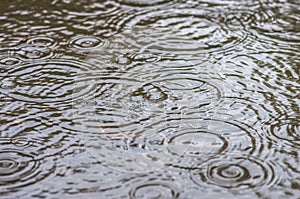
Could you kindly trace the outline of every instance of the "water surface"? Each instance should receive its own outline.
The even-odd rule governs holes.
[[[0,8],[0,154],[0,198],[183,198],[299,198],[300,194],[300,29],[300,3],[296,0],[247,0],[243,1],[175,0],[100,0],[82,1],[68,0],[38,1],[2,0]]]

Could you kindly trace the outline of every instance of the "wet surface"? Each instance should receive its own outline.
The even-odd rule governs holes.
[[[178,1],[161,0],[147,1],[122,0],[82,1],[73,0],[33,1],[12,1],[2,0],[0,9],[0,198],[185,198],[299,198],[300,194],[300,21],[300,2],[296,0],[198,1],[194,0]]]

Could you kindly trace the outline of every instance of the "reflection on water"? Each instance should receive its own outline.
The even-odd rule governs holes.
[[[300,3],[296,0],[250,0],[246,1],[172,0],[139,1],[129,0],[78,1],[73,0],[33,1],[24,2],[19,0],[13,2],[2,0],[0,8],[0,98],[0,196],[4,198],[175,198],[272,198],[298,198],[300,194],[300,58]]]

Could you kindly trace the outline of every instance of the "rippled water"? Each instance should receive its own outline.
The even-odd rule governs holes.
[[[296,0],[247,0],[243,1],[175,0],[101,0],[81,1],[77,0],[21,1],[2,0],[0,8],[0,116],[0,198],[215,198],[299,198],[300,190],[300,2]]]

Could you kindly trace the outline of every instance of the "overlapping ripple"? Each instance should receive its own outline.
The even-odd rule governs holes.
[[[278,146],[286,145],[288,146],[299,147],[300,143],[299,135],[300,133],[299,117],[297,116],[288,116],[290,117],[281,116],[283,117],[273,118],[273,120],[267,121],[262,128],[268,135],[268,139],[274,144]]]
[[[216,103],[220,99],[222,92],[206,75],[202,80],[200,75],[190,69],[182,69],[178,72],[167,65],[156,64],[154,63],[151,68],[145,70],[143,65],[135,68],[130,72],[115,72],[109,75],[105,72],[97,71],[94,73],[88,73],[79,77],[79,84],[84,81],[88,84],[94,84],[97,89],[94,93],[87,95],[85,103],[79,102],[75,108],[80,111],[80,106],[84,106],[94,112],[98,118],[98,126],[114,128],[115,127],[120,127],[124,129],[132,124],[136,125],[141,122],[151,119],[159,121],[162,121],[163,117],[167,117],[167,114],[186,112],[190,109],[197,107],[211,106]],[[137,127],[129,127],[130,130]],[[88,100],[90,104],[87,104]]]
[[[171,52],[175,54],[186,55],[202,54],[210,52],[225,50],[235,47],[245,40],[247,36],[243,31],[237,30],[233,31],[227,28],[225,24],[220,24],[211,17],[209,17],[209,13],[205,10],[197,9],[166,9],[162,10],[147,12],[128,17],[127,21],[122,22],[125,29],[129,29],[131,27],[138,27],[141,31],[132,36],[140,38],[140,45],[147,46],[148,49],[152,49],[158,52],[164,53],[165,52]],[[145,37],[145,30],[150,30],[152,31],[147,33],[152,36],[148,39],[147,34],[145,39],[142,38]]]
[[[29,150],[27,152],[26,148],[30,146],[26,145],[23,145],[22,140],[18,139],[0,138],[1,147],[0,158],[0,181],[1,195],[26,186],[37,183],[45,179],[54,172],[55,168],[54,162],[41,159],[34,153]]]
[[[188,128],[175,132],[167,137],[167,149],[168,153],[172,154],[172,159],[166,164],[176,167],[185,169],[192,168],[191,166],[195,160],[204,162],[213,157],[218,155],[239,152],[246,152],[249,154],[258,154],[262,149],[262,140],[256,139],[259,137],[258,132],[246,125],[233,120],[234,121],[224,121],[216,119],[205,119],[198,121],[198,129],[188,129]]]
[[[87,65],[87,64],[69,61],[52,60],[54,61],[41,62],[18,66],[10,69],[7,73],[1,76],[1,93],[2,93],[12,98],[17,100],[29,102],[48,103],[65,103],[84,94],[85,92],[89,92],[92,87],[91,85],[85,88],[81,88],[81,93],[74,93],[74,78],[76,74],[82,71],[88,70],[90,66]]]
[[[41,159],[61,154],[67,151],[72,146],[76,145],[78,141],[74,136],[74,132],[68,131],[60,125],[63,122],[67,123],[72,118],[64,118],[61,113],[57,112],[55,113],[51,113],[50,110],[44,107],[44,112],[40,111],[35,108],[25,109],[21,110],[15,109],[15,115],[11,114],[10,116],[3,117],[3,123],[0,127],[1,133],[1,137],[3,142],[12,144],[20,150],[24,150],[27,152],[33,153],[37,159]],[[31,109],[32,112],[28,114],[28,113],[22,111],[27,111]],[[13,121],[9,121],[10,118]],[[8,110],[8,107],[5,108]]]
[[[259,100],[259,105],[263,105],[268,106],[268,110],[272,116],[277,117],[281,115],[293,113],[298,114],[299,110],[298,100],[300,84],[298,76],[299,76],[299,68],[297,67],[299,62],[297,53],[293,52],[272,49],[269,51],[259,51],[257,50],[247,54],[240,54],[230,55],[222,60],[221,64],[223,73],[226,77],[226,82],[228,82],[229,92],[240,93],[246,98]]]
[[[286,1],[283,6],[277,2],[268,2],[270,8],[276,12],[276,17],[271,21],[267,23],[253,25],[252,28],[253,32],[262,42],[271,43],[284,47],[288,48],[293,46],[299,46],[300,37],[299,32],[299,21],[300,17],[299,12],[299,3],[292,1]]]
[[[115,158],[124,159],[120,165],[126,160],[124,153],[130,156],[135,155],[144,157],[146,153],[152,152],[164,147],[166,129],[180,127],[182,123],[182,115],[187,114],[192,109],[199,107],[204,114],[206,110],[204,107],[211,108],[221,98],[221,91],[211,82],[206,78],[200,79],[198,73],[190,74],[185,74],[184,70],[179,73],[167,67],[163,68],[159,65],[154,64],[153,67],[149,73],[142,70],[142,66],[133,68],[131,72],[124,73],[120,72],[115,72],[111,74],[104,73],[100,71],[84,74],[79,77],[79,84],[85,80],[87,84],[93,84],[97,89],[86,96],[84,100],[76,101],[73,107],[74,111],[74,120],[76,127],[81,133],[81,137],[84,141],[98,158],[103,158],[102,153],[112,153],[116,155],[109,156],[108,163],[112,163],[111,157]],[[123,154],[123,157],[116,154],[115,153]],[[113,148],[117,147],[117,151]]]

